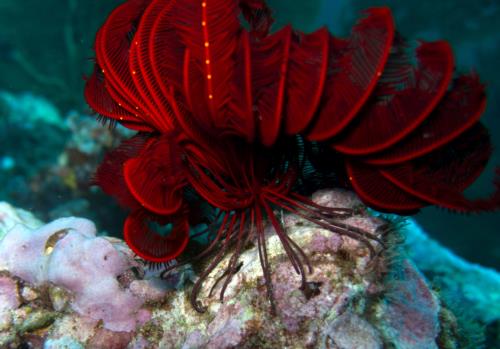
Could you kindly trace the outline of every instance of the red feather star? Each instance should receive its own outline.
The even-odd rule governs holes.
[[[296,186],[306,182],[304,170],[308,165],[317,174],[324,173],[325,185],[338,185],[344,181],[368,206],[384,212],[410,214],[429,204],[460,212],[495,210],[500,207],[500,184],[496,180],[497,191],[487,199],[469,200],[463,194],[483,170],[492,152],[487,130],[479,122],[486,100],[484,87],[474,73],[454,76],[453,53],[445,41],[408,43],[396,33],[390,9],[384,7],[368,9],[346,39],[333,37],[324,27],[312,33],[304,33],[287,26],[271,33],[272,16],[264,0],[129,0],[115,9],[97,33],[95,42],[96,66],[86,83],[85,97],[90,107],[106,120],[118,123],[139,133],[106,156],[96,174],[96,183],[131,211],[124,225],[124,239],[137,255],[150,262],[161,263],[177,258],[185,249],[190,239],[190,228],[200,221],[201,201],[213,208],[213,214],[205,232],[209,237],[209,245],[196,259],[211,254],[213,258],[194,286],[191,301],[197,311],[205,310],[197,298],[203,282],[231,247],[235,250],[228,266],[221,297],[238,267],[238,256],[248,241],[256,241],[272,310],[274,306],[263,221],[269,219],[295,270],[302,278],[302,291],[310,288],[304,265],[310,269],[308,258],[298,245],[290,239],[272,210],[278,208],[299,215],[335,233],[358,239],[375,255],[373,244],[384,244],[376,236],[345,225],[339,220],[355,213],[350,209],[321,207],[297,192]],[[240,14],[247,24],[240,23]]]

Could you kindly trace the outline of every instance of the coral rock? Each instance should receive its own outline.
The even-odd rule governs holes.
[[[325,339],[325,343],[329,343],[330,347],[342,349],[348,349],[352,348],[361,349],[377,349],[382,348],[382,342],[376,329],[368,322],[362,318],[350,312],[346,312],[340,316],[328,325],[327,331],[329,335]]]
[[[0,276],[0,313],[8,310],[17,309],[21,303],[19,298],[19,294],[18,285],[16,281],[6,276]]]
[[[25,212],[0,203],[0,227],[9,226],[0,240],[0,295],[0,347],[15,347],[28,340],[32,343],[44,343],[44,348],[126,348],[131,349],[164,348],[325,348],[435,348],[444,341],[459,347],[455,332],[445,330],[454,324],[454,314],[447,308],[412,262],[404,256],[392,260],[385,251],[375,264],[364,245],[348,237],[337,235],[295,216],[285,215],[282,221],[287,232],[309,257],[314,271],[308,275],[310,293],[300,291],[300,279],[291,266],[277,236],[267,227],[267,243],[277,315],[271,315],[257,249],[254,245],[246,246],[240,257],[241,266],[226,290],[223,303],[218,299],[223,282],[214,283],[223,274],[230,257],[226,256],[204,284],[199,300],[207,307],[202,315],[193,309],[189,300],[191,282],[196,276],[187,265],[159,280],[156,272],[145,270],[125,244],[117,238],[97,237],[94,223],[84,219],[64,217],[44,226]],[[358,215],[347,219],[349,223],[386,239],[388,235],[380,227],[387,224],[385,220],[361,209]],[[319,191],[312,198],[322,204],[329,202],[338,207],[358,207],[360,203],[349,191]],[[464,264],[452,266],[451,259],[436,256],[431,257],[446,263],[446,270],[472,270]],[[414,250],[408,247],[417,264],[427,267],[418,257],[421,244],[416,240]],[[489,304],[490,311],[479,315],[491,320],[495,305],[490,301],[476,308],[480,311]],[[25,297],[22,304],[20,290],[33,290],[39,297]],[[484,285],[495,285],[492,281],[486,283],[486,274],[478,272]],[[435,243],[425,239],[425,247]],[[373,245],[378,252],[382,247]]]

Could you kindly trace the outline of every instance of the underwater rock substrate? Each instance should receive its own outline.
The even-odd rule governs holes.
[[[189,302],[190,283],[195,277],[190,267],[178,270],[165,281],[159,279],[155,273],[147,272],[121,240],[96,235],[96,228],[90,220],[72,217],[59,219],[45,225],[29,213],[0,202],[0,348],[14,348],[29,341],[34,347],[53,348],[233,348],[381,348],[390,345],[400,348],[438,348],[438,343],[454,343],[453,333],[442,330],[450,327],[442,321],[453,321],[453,314],[443,317],[443,303],[411,260],[401,257],[395,260],[384,254],[374,268],[367,250],[355,240],[333,234],[292,215],[285,215],[282,220],[290,237],[300,245],[309,256],[314,269],[308,279],[317,286],[317,294],[307,299],[299,289],[300,279],[293,271],[276,234],[268,234],[267,239],[277,311],[277,317],[271,317],[256,246],[249,246],[241,256],[242,266],[227,289],[223,304],[217,295],[222,283],[217,283],[210,297],[211,285],[223,274],[229,255],[212,274],[199,298],[208,309],[203,315],[195,312]],[[316,202],[341,207],[360,205],[354,194],[341,190],[316,192],[312,197]],[[349,223],[373,233],[386,221],[365,214],[348,218]],[[495,318],[493,304],[481,304],[476,309],[491,309],[485,318]],[[490,289],[500,278],[492,273],[489,277]],[[489,302],[492,298],[475,296],[474,300]],[[487,276],[479,273],[485,284]],[[388,274],[396,275],[388,282]],[[435,247],[433,253],[442,253]]]

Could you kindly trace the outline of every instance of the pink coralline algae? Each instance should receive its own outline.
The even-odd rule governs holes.
[[[398,348],[406,349],[415,348],[438,348],[435,340],[440,332],[438,315],[440,308],[439,302],[435,294],[429,289],[428,284],[412,263],[407,260],[400,267],[399,280],[392,280],[385,302],[382,303],[380,311],[383,315],[381,322],[382,327],[397,345]]]
[[[108,239],[96,236],[96,228],[91,221],[80,218],[62,218],[33,230],[21,223],[15,224],[3,238],[0,244],[0,269],[7,270],[11,274],[35,286],[51,284],[62,288],[69,292],[72,298],[71,308],[79,314],[97,321],[102,320],[105,328],[115,331],[132,331],[151,317],[149,311],[141,308],[146,300],[144,288],[135,284],[135,290],[144,294],[137,295],[129,288],[122,288],[117,278],[133,266],[134,261],[122,252]]]

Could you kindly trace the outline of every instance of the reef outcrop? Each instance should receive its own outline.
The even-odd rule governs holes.
[[[98,235],[93,222],[82,218],[61,218],[45,225],[26,211],[0,203],[0,347],[14,348],[24,343],[43,348],[268,348],[382,348],[392,344],[398,348],[433,348],[458,346],[461,340],[459,331],[455,331],[457,319],[439,293],[434,291],[416,264],[428,269],[419,258],[422,239],[429,239],[411,223],[406,227],[414,232],[410,236],[416,249],[407,244],[408,254],[394,241],[398,232],[389,232],[394,236],[380,236],[388,245],[375,262],[360,242],[344,236],[339,236],[292,215],[281,216],[290,237],[300,245],[309,256],[313,269],[309,277],[311,287],[308,293],[300,290],[300,279],[294,272],[275,234],[267,234],[267,240],[277,315],[270,314],[256,245],[247,246],[240,259],[242,263],[226,291],[223,303],[218,297],[222,282],[218,282],[230,255],[214,271],[204,285],[200,299],[207,310],[203,315],[198,313],[190,306],[189,291],[201,265],[182,267],[161,281],[157,273],[146,269],[121,240]],[[347,208],[360,204],[352,192],[324,190],[314,193],[313,200],[318,203]],[[373,233],[384,230],[376,229],[384,224],[393,224],[397,231],[406,228],[369,212],[348,218],[348,223]],[[494,299],[476,296],[469,301],[482,302],[474,309],[489,309],[482,319],[495,322]],[[491,290],[500,280],[497,274],[470,267],[470,271]],[[433,254],[451,255],[433,242]],[[444,258],[447,270],[458,261]],[[466,286],[457,282],[455,289]],[[461,261],[462,271],[467,263]]]

